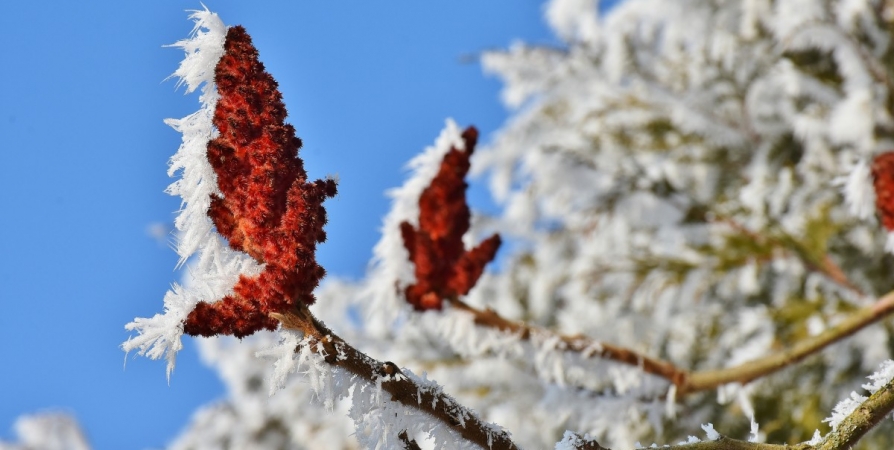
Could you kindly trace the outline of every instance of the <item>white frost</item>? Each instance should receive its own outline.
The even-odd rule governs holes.
[[[217,134],[211,119],[219,96],[214,85],[214,69],[223,52],[226,27],[217,15],[206,9],[192,12],[189,18],[195,23],[190,37],[170,46],[184,50],[186,56],[172,76],[178,78],[178,86],[185,83],[187,94],[201,87],[200,110],[181,119],[167,119],[166,123],[182,134],[182,143],[177,152],[170,160],[169,175],[173,177],[179,174],[180,178],[168,187],[167,193],[182,197],[180,213],[174,221],[177,232],[176,252],[181,256],[178,266],[184,264],[191,256],[196,255],[195,261],[190,266],[185,286],[174,284],[164,299],[164,313],[148,318],[137,318],[125,326],[126,330],[138,332],[121,345],[125,351],[135,350],[140,354],[154,359],[165,358],[168,362],[166,372],[169,379],[173,370],[177,353],[182,347],[182,323],[199,301],[213,302],[230,293],[240,273],[251,274],[260,272],[261,267],[245,254],[231,250],[213,230],[213,225],[207,214],[211,194],[219,194],[216,176],[206,156],[207,142]]]
[[[848,398],[841,401],[835,406],[831,415],[822,421],[830,423],[833,430],[837,428],[843,420],[859,407],[862,403],[866,401],[869,397],[859,394],[855,392],[851,392]],[[873,394],[889,383],[894,379],[894,361],[890,360],[886,360],[880,364],[879,368],[872,374],[867,377],[872,381],[861,386],[872,394]]]
[[[750,433],[748,438],[748,442],[763,442],[759,432],[759,425],[752,414],[750,425]]]
[[[720,439],[720,435],[714,428],[712,423],[708,423],[701,426],[704,431],[706,432],[706,436],[707,440],[711,441],[715,441]]]

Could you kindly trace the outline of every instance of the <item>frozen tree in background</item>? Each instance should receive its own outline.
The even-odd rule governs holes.
[[[215,337],[200,344],[206,361],[221,372],[231,396],[198,412],[173,449],[248,448],[632,448],[638,443],[696,443],[713,449],[735,437],[737,448],[756,448],[756,442],[805,443],[803,448],[849,448],[894,407],[890,346],[894,291],[894,3],[884,0],[676,0],[626,0],[602,18],[593,0],[551,0],[544,15],[564,45],[552,48],[520,44],[482,56],[484,68],[504,80],[503,99],[514,115],[489,145],[475,149],[478,133],[449,121],[435,143],[411,162],[409,180],[396,190],[366,279],[354,283],[332,280],[315,290],[323,272],[313,259],[314,245],[325,238],[323,200],[335,194],[334,180],[307,182],[276,86],[241,27],[226,28],[209,10],[196,12],[194,36],[177,44],[188,54],[176,75],[191,90],[202,88],[200,112],[169,123],[185,135],[170,170],[181,177],[169,190],[184,198],[178,251],[183,259],[196,255],[191,278],[165,298],[165,313],[127,325],[137,333],[124,346],[153,358],[167,358],[170,372],[183,333]],[[502,210],[498,216],[469,213],[464,194],[468,167],[485,176]],[[858,444],[870,448],[894,447],[889,420]],[[497,267],[488,265],[503,240]]]
[[[83,432],[77,422],[71,415],[61,412],[47,412],[32,415],[22,416],[15,423],[14,427],[19,443],[10,443],[0,442],[0,450],[89,450],[90,446]]]
[[[548,18],[569,46],[562,50],[521,46],[483,58],[485,67],[505,79],[504,100],[520,110],[478,162],[480,169],[490,169],[492,191],[506,203],[504,221],[528,247],[513,257],[486,300],[498,311],[517,311],[516,318],[628,346],[694,371],[732,367],[794,345],[829,328],[892,289],[892,259],[885,251],[886,231],[875,221],[871,168],[892,148],[891,6],[882,2],[761,1],[739,2],[625,2],[600,22],[584,2],[554,1],[547,10]],[[889,356],[890,324],[874,326],[781,372],[739,386],[725,383],[708,392],[680,398],[674,422],[662,419],[672,436],[709,420],[725,432],[746,429],[752,410],[769,442],[796,442],[808,439],[832,405],[860,382],[860,376]],[[630,423],[640,423],[644,405],[629,402]]]

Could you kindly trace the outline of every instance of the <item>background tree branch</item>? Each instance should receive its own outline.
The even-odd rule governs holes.
[[[455,309],[472,314],[475,324],[518,335],[522,340],[528,340],[536,333],[552,334],[561,339],[564,351],[576,353],[583,357],[598,357],[642,368],[644,372],[667,379],[677,387],[677,396],[713,389],[724,384],[733,383],[745,384],[794,364],[815,353],[889,316],[894,310],[894,292],[890,292],[877,300],[874,304],[856,311],[836,325],[817,335],[795,343],[786,349],[737,366],[723,369],[690,372],[669,362],[654,358],[620,346],[593,340],[585,336],[565,336],[521,322],[505,319],[492,309],[477,309],[456,298],[447,299]]]

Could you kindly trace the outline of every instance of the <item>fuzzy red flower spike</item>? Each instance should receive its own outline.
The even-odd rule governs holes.
[[[226,238],[232,248],[246,253],[265,266],[258,276],[241,276],[233,289],[233,294],[213,303],[199,302],[184,322],[184,332],[191,335],[209,336],[223,334],[244,337],[262,329],[275,329],[278,322],[268,314],[286,312],[300,301],[307,305],[316,301],[313,292],[326,272],[315,260],[316,244],[325,241],[326,212],[322,205],[324,200],[336,194],[336,182],[330,179],[309,182],[301,160],[297,156],[301,143],[293,127],[285,122],[286,110],[276,82],[265,70],[244,28],[237,26],[228,29],[224,45],[224,54],[215,68],[215,81],[220,96],[212,120],[220,135],[208,143],[207,156],[216,174],[221,196],[213,195],[208,213],[219,233]]]
[[[876,199],[876,208],[883,227],[890,232],[894,231],[894,152],[887,152],[879,155],[874,159],[871,169]]]
[[[406,300],[417,310],[441,309],[443,300],[467,294],[481,276],[485,265],[493,259],[501,243],[499,234],[493,235],[471,250],[465,250],[462,238],[470,226],[470,213],[465,194],[468,185],[464,179],[470,167],[470,158],[477,142],[478,132],[474,127],[469,127],[462,133],[465,149],[452,148],[445,154],[437,174],[430,184],[422,193],[419,200],[420,213],[418,230],[407,222],[401,223],[401,234],[410,259],[415,265],[416,283],[407,287],[405,291]]]

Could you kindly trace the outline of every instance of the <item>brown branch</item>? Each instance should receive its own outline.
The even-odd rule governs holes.
[[[630,349],[603,342],[598,342],[582,335],[570,336],[556,335],[562,342],[562,350],[579,354],[585,357],[591,357],[595,356],[635,366],[641,367],[646,372],[667,379],[677,385],[683,385],[688,375],[686,371],[678,368],[671,363],[647,356]],[[492,309],[477,309],[453,297],[447,301],[456,309],[471,313],[475,324],[518,335],[523,340],[530,340],[534,333],[551,333],[546,330],[533,327],[523,322],[518,322],[505,319]]]
[[[807,444],[797,444],[793,445],[760,443],[737,440],[721,436],[719,439],[674,445],[661,446],[660,448],[668,450],[804,450],[813,449],[813,447]],[[581,440],[574,448],[581,450],[612,450],[601,446],[595,440]]]
[[[839,265],[832,260],[831,256],[827,254],[820,263],[816,266],[817,270],[825,275],[836,283],[850,290],[857,295],[861,297],[865,296],[865,293],[848,278]],[[810,264],[808,264],[808,268],[812,268]]]
[[[671,445],[666,447],[661,447],[669,450],[806,450],[812,448],[807,444],[798,444],[794,445],[778,444],[770,444],[744,441],[729,438],[722,436],[718,439],[713,441],[709,440],[690,444]]]
[[[894,290],[870,306],[856,311],[840,323],[818,335],[798,342],[786,349],[730,368],[693,372],[682,369],[669,362],[647,356],[633,350],[606,343],[598,342],[582,335],[572,336],[556,335],[563,343],[562,350],[578,354],[584,357],[598,357],[638,367],[647,373],[667,379],[677,387],[676,395],[680,396],[695,392],[710,390],[722,385],[735,382],[745,384],[794,364],[823,349],[890,315],[894,310]],[[519,335],[522,340],[529,340],[536,333],[552,333],[521,322],[507,320],[491,309],[477,309],[457,299],[448,299],[449,303],[456,309],[472,314],[475,324]]]
[[[873,394],[837,426],[835,430],[829,433],[815,449],[819,450],[849,449],[870,430],[894,409],[894,379]]]
[[[839,324],[826,330],[820,334],[798,342],[786,349],[746,363],[730,368],[692,373],[682,389],[683,393],[713,389],[721,385],[733,382],[738,382],[744,384],[798,362],[830,345],[843,339],[870,325],[887,317],[894,311],[894,290],[879,299],[872,305],[861,309],[853,313]]]
[[[474,411],[461,405],[451,397],[440,390],[417,384],[414,380],[404,375],[394,363],[377,361],[358,350],[336,335],[310,313],[305,305],[298,303],[294,309],[284,314],[272,313],[271,317],[279,320],[283,328],[300,331],[317,342],[321,343],[325,351],[325,361],[331,365],[345,370],[361,379],[373,384],[380,382],[382,390],[390,394],[393,401],[425,413],[444,424],[466,440],[491,450],[509,450],[518,449],[506,431],[495,429],[481,420]],[[407,438],[400,438],[407,448],[412,448],[412,443],[405,430],[401,434]]]

